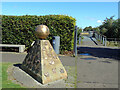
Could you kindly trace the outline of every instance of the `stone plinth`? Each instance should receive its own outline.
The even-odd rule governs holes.
[[[55,81],[61,79],[66,79],[67,77],[67,73],[60,60],[55,52],[53,48],[48,40],[37,40],[31,48],[26,57],[21,66],[22,69],[29,74],[38,81],[43,84],[47,84],[47,83]]]

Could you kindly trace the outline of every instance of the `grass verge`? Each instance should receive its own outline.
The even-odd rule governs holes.
[[[112,47],[118,47],[118,42],[111,42],[107,41],[107,46]]]
[[[12,81],[8,80],[8,77],[7,70],[10,65],[14,65],[11,63],[2,63],[2,76],[0,76],[1,79],[2,77],[2,88],[25,88],[20,86],[21,85],[16,84],[15,85]],[[1,65],[1,64],[0,63],[0,65]]]

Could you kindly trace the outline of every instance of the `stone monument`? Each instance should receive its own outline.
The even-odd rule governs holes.
[[[63,79],[67,79],[67,73],[60,60],[54,50],[49,41],[50,40],[44,40],[50,33],[49,28],[45,25],[38,25],[35,30],[35,34],[39,39],[43,39],[41,40],[36,40],[34,44],[33,45],[25,58],[25,59],[22,64],[21,67],[22,71],[23,70],[30,75],[35,79],[40,82],[40,83],[45,84],[58,80]]]

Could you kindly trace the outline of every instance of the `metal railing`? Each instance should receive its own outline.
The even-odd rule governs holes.
[[[95,32],[95,36],[96,40],[97,40],[102,44],[105,46],[107,45],[107,37],[101,34],[99,34]]]
[[[101,34],[99,34],[95,32],[95,36],[96,40],[97,40],[102,44],[105,46],[118,46],[120,39],[120,38],[108,38],[105,36]]]

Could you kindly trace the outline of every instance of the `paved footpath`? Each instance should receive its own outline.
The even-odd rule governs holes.
[[[90,88],[94,87],[95,88],[114,88],[118,87],[118,65],[120,57],[119,56],[120,49],[116,48],[110,47],[101,46],[101,45],[97,43],[96,39],[91,37],[86,36],[82,36],[84,37],[82,45],[78,45],[78,56],[77,65],[78,77],[78,81],[77,86],[80,87],[86,88],[86,87]],[[87,56],[83,55],[79,55],[82,53],[85,54],[90,54]]]
[[[92,56],[86,56],[78,55],[79,57],[77,61],[77,82],[78,80],[77,87],[80,88],[94,88],[92,87],[97,88],[117,88],[118,86],[118,61],[114,59],[106,58],[100,58]]]
[[[87,36],[83,36],[84,40],[83,38],[83,42],[82,45],[95,46],[97,45],[93,42],[95,41],[92,41],[93,39]]]

